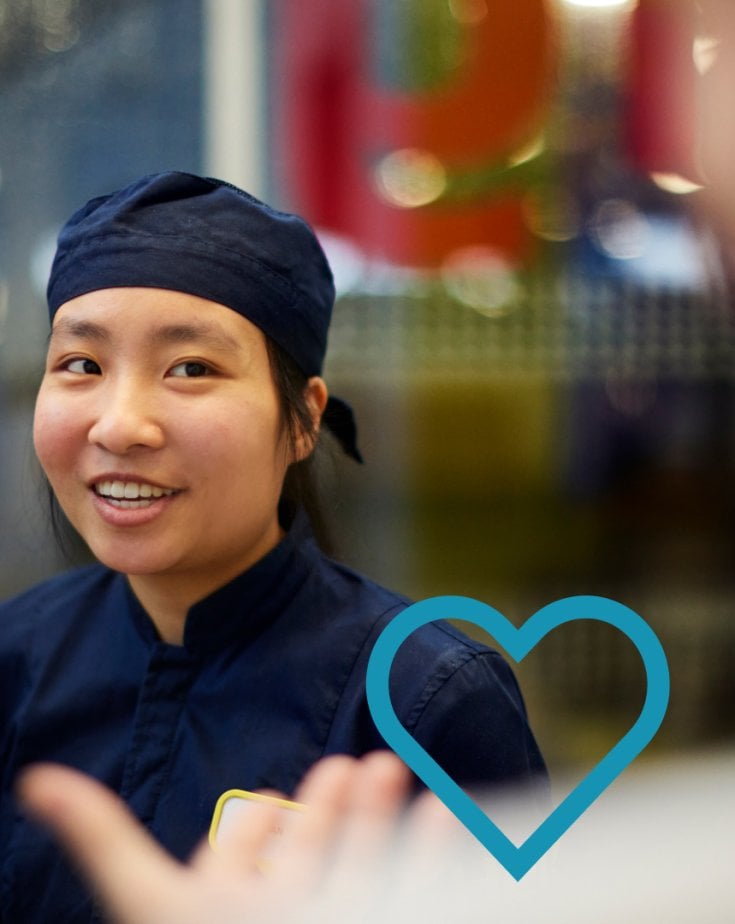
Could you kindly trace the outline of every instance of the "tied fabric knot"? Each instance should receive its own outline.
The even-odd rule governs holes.
[[[357,429],[353,411],[350,405],[341,399],[329,396],[322,418],[322,422],[336,438],[345,454],[360,464],[364,462],[363,458],[357,446]]]

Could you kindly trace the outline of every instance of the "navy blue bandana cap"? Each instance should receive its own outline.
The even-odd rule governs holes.
[[[296,215],[278,211],[228,183],[177,171],[147,176],[110,195],[92,199],[69,219],[61,231],[47,289],[49,311],[51,320],[60,306],[79,295],[105,288],[142,286],[185,292],[229,307],[256,325],[294,360],[306,377],[321,375],[335,293],[331,270],[319,242],[309,225]],[[346,403],[330,397],[324,420],[349,456],[361,462],[353,413]]]

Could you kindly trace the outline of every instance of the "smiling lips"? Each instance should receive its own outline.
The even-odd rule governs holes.
[[[94,492],[112,506],[123,509],[139,509],[152,506],[156,501],[163,497],[168,497],[178,493],[176,489],[170,488],[163,488],[150,483],[116,480],[98,482],[93,485]]]

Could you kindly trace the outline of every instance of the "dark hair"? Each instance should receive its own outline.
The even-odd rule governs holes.
[[[333,553],[333,542],[322,499],[321,483],[325,476],[325,467],[334,458],[328,435],[323,434],[315,424],[304,395],[307,379],[291,357],[266,334],[266,343],[271,370],[279,398],[284,426],[290,449],[294,452],[299,435],[304,435],[314,444],[311,453],[302,460],[291,464],[286,472],[279,505],[279,514],[282,526],[288,526],[297,509],[303,509],[308,517],[316,539],[322,550],[328,553]]]
[[[93,556],[83,540],[64,513],[44,472],[38,463],[39,473],[47,494],[49,527],[63,559],[69,564],[77,565],[87,563],[93,560]]]
[[[325,477],[325,470],[333,459],[333,449],[328,435],[321,434],[315,425],[304,395],[307,379],[290,356],[269,337],[265,336],[270,367],[280,404],[281,413],[289,448],[294,451],[299,437],[302,433],[313,442],[313,450],[304,460],[290,464],[286,473],[279,503],[279,519],[283,527],[288,528],[297,510],[303,509],[308,517],[315,537],[321,549],[329,554],[333,552],[333,542],[322,500],[321,483]],[[42,475],[48,495],[49,526],[61,553],[68,562],[77,563],[90,560],[90,553],[83,541],[66,517],[47,479]]]

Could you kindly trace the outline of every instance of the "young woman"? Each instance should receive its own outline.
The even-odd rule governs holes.
[[[48,291],[52,331],[33,427],[36,451],[59,505],[100,563],[53,578],[0,606],[0,733],[3,781],[0,823],[0,920],[6,922],[90,921],[95,913],[90,899],[48,839],[16,811],[10,791],[19,767],[36,760],[57,760],[91,774],[119,793],[146,827],[178,858],[186,856],[208,828],[217,799],[227,789],[273,788],[291,794],[309,767],[330,753],[359,756],[384,745],[371,720],[365,697],[365,671],[371,648],[384,626],[408,601],[327,558],[315,543],[307,513],[308,469],[322,423],[333,427],[348,452],[358,456],[348,406],[329,398],[321,373],[334,294],[330,270],[312,230],[297,217],[276,211],[228,184],[178,172],[146,177],[121,191],[90,201],[61,231]],[[447,771],[464,785],[525,784],[546,774],[514,677],[499,655],[438,622],[416,632],[399,651],[392,670],[392,697],[398,718]]]

